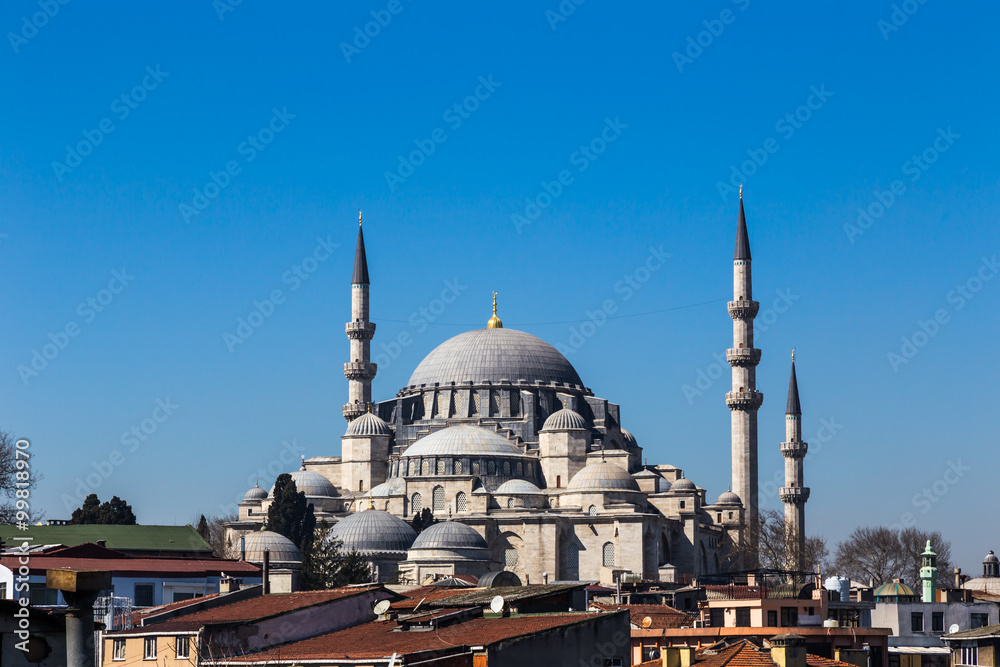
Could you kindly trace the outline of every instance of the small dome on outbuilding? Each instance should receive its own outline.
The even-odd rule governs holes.
[[[513,479],[505,482],[498,487],[493,493],[497,495],[511,495],[538,494],[542,493],[540,488],[528,481],[519,479]]]
[[[563,408],[551,414],[545,421],[543,425],[542,431],[573,430],[589,430],[586,420],[579,414],[569,408]]]
[[[372,413],[364,413],[349,424],[345,435],[350,436],[376,436],[391,435],[391,430],[387,422]]]
[[[465,524],[454,521],[447,521],[434,524],[421,532],[412,545],[411,549],[444,549],[448,550],[461,549],[488,549],[485,539],[476,530]]]
[[[716,502],[717,505],[741,505],[742,502],[738,495],[731,491],[726,491],[721,494]]]
[[[627,448],[629,446],[634,447],[638,445],[637,441],[633,434],[629,431],[627,429],[621,428],[621,432],[624,443]]]
[[[314,471],[301,469],[290,474],[293,482],[295,483],[296,491],[304,493],[308,497],[338,497],[338,493],[334,485],[324,476]],[[273,484],[267,496],[273,498],[275,488]]]
[[[901,581],[885,583],[874,592],[875,602],[913,602],[917,601],[917,597],[913,589]]]
[[[683,492],[688,493],[697,491],[696,485],[690,480],[686,478],[681,478],[674,481],[671,486],[671,490],[675,492]]]
[[[262,501],[266,499],[268,495],[267,491],[259,487],[259,482],[254,487],[248,490],[244,496],[243,502],[248,503],[254,503]]]
[[[567,487],[567,491],[598,490],[612,490],[639,491],[638,485],[629,472],[622,467],[615,464],[603,461],[588,465],[575,474]]]
[[[272,564],[277,563],[302,563],[302,554],[298,547],[288,538],[278,533],[271,531],[259,531],[244,535],[243,546],[246,561],[258,564],[263,563],[265,549],[269,551],[269,560]],[[240,546],[238,542],[235,546],[237,552],[236,556],[239,557]]]

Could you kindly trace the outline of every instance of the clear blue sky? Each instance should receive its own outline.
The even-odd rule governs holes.
[[[498,290],[504,323],[568,347],[577,328],[610,299],[616,314],[568,355],[595,394],[616,402],[651,462],[679,465],[714,499],[729,483],[730,420],[722,398],[729,381],[717,358],[731,342],[731,264],[737,204],[719,183],[744,181],[757,297],[772,321],[761,334],[761,488],[779,468],[790,349],[796,346],[806,439],[817,443],[822,418],[838,426],[807,465],[808,529],[835,543],[859,523],[897,523],[908,511],[921,528],[942,530],[954,543],[958,565],[975,573],[986,550],[1000,548],[996,511],[999,280],[987,260],[1000,253],[995,4],[914,3],[894,17],[891,1],[817,6],[740,0],[651,7],[589,1],[558,17],[559,3],[258,3],[181,2],[147,5],[70,2],[43,16],[45,3],[16,0],[0,9],[0,87],[0,295],[7,326],[1,329],[0,424],[30,440],[43,479],[32,501],[54,519],[69,516],[64,499],[89,472],[110,471],[95,492],[127,498],[143,523],[185,523],[240,499],[258,469],[278,468],[284,440],[312,455],[339,455],[351,264],[358,208],[365,214],[377,354],[403,335],[398,357],[379,368],[375,396],[392,398],[424,355],[449,336],[486,324],[491,290]],[[243,343],[223,338],[277,288],[284,300]],[[659,247],[672,256],[648,276],[639,269]],[[455,281],[460,295],[441,312],[434,302]],[[51,341],[46,367],[35,375],[23,372]],[[121,437],[153,416],[141,441]],[[306,280],[289,273],[318,253]],[[420,325],[421,307],[436,311],[434,324]],[[922,344],[904,358],[902,338]],[[858,227],[859,206],[874,213]],[[627,290],[626,275],[647,280]]]

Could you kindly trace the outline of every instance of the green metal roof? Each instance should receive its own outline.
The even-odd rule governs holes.
[[[73,546],[105,539],[107,548],[126,550],[169,551],[187,552],[194,551],[211,551],[212,547],[190,526],[144,525],[61,525],[30,526],[26,531],[12,525],[0,525],[0,537],[6,546],[19,544],[28,537],[34,538],[31,543],[35,545],[54,544]]]

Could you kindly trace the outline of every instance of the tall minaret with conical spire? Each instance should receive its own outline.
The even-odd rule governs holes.
[[[346,334],[350,341],[350,361],[344,364],[344,373],[349,385],[349,402],[343,406],[344,417],[350,422],[368,410],[371,404],[371,381],[376,376],[377,365],[370,362],[370,346],[375,330],[375,324],[369,321],[369,277],[363,233],[361,211],[359,211],[359,228],[351,287],[351,296],[352,306],[351,321],[346,324]]]
[[[795,354],[793,349],[791,371],[786,408],[786,437],[780,448],[785,461],[785,486],[778,491],[785,508],[786,569],[802,573],[805,567],[804,557],[805,551],[805,504],[809,497],[810,489],[803,486],[804,479],[803,460],[808,450],[808,444],[802,441],[801,412],[795,366]]]
[[[753,321],[759,311],[759,303],[752,298],[751,256],[741,186],[740,193],[738,224],[734,256],[734,300],[728,303],[728,311],[733,321],[733,348],[727,351],[727,360],[732,368],[732,390],[726,394],[726,402],[731,411],[732,467],[732,489],[740,498],[745,509],[746,525],[742,539],[752,541],[748,545],[752,554],[757,543],[758,509],[758,466],[757,413],[764,395],[756,389],[755,371],[762,353],[754,345]],[[745,562],[744,566],[753,566],[752,562]]]

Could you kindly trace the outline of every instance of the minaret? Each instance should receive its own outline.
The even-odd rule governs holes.
[[[753,322],[759,310],[759,302],[752,300],[751,256],[744,210],[741,185],[738,224],[734,256],[734,300],[728,303],[728,311],[733,321],[733,348],[727,351],[727,360],[732,368],[732,391],[726,394],[726,403],[731,411],[732,457],[732,488],[742,501],[746,515],[746,531],[741,539],[753,552],[757,546],[758,498],[757,413],[764,395],[756,389],[755,369],[760,360],[761,350],[754,348]]]
[[[346,324],[346,334],[350,341],[350,361],[344,364],[344,373],[349,382],[349,399],[347,404],[343,406],[344,417],[350,422],[366,412],[371,404],[371,381],[376,376],[377,365],[370,362],[370,343],[375,331],[375,324],[369,321],[369,276],[363,235],[361,211],[359,211],[359,228],[351,287],[352,307],[351,321]]]
[[[804,556],[805,550],[805,504],[809,497],[810,489],[804,486],[803,460],[808,450],[808,444],[802,441],[801,414],[793,349],[791,371],[786,409],[786,440],[779,446],[785,461],[785,486],[779,489],[779,495],[785,506],[785,523],[786,569],[802,573],[805,568]]]
[[[935,594],[936,582],[938,575],[938,570],[936,562],[937,555],[932,548],[931,541],[927,539],[925,551],[921,555],[921,566],[919,574],[922,584],[922,594],[921,601],[925,603],[935,602]]]

